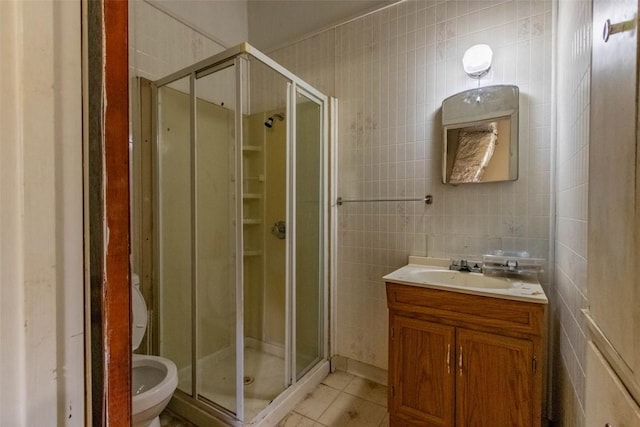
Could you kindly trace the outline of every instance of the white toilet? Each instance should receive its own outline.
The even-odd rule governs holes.
[[[133,354],[132,359],[132,427],[160,427],[159,415],[168,403],[178,384],[177,367],[172,361],[162,357],[154,356]],[[138,348],[146,332],[147,320],[147,310],[145,302],[139,288],[139,276],[132,274],[132,309],[133,313],[132,336],[132,346],[134,351]]]

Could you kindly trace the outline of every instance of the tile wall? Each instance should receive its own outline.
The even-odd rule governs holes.
[[[591,1],[561,1],[558,8],[557,113],[556,192],[557,196],[556,221],[556,253],[554,302],[555,306],[556,345],[554,373],[561,391],[555,400],[560,402],[555,409],[557,419],[562,421],[562,425],[584,425],[585,371],[585,357],[587,329],[580,310],[587,307],[587,217],[590,71],[591,47]]]
[[[209,38],[195,31],[144,1],[129,1],[129,68],[131,77],[142,77],[152,80],[156,80],[224,50],[224,48]]]
[[[272,57],[313,85],[339,99],[338,184],[340,197],[351,198],[421,197],[427,194],[434,195],[434,204],[428,207],[422,203],[352,203],[338,208],[338,268],[337,272],[338,354],[381,368],[387,369],[387,314],[383,275],[405,264],[409,255],[477,258],[491,249],[526,250],[533,256],[549,259],[552,184],[551,179],[551,117],[552,1],[449,1],[406,1],[326,31],[308,39],[271,53]],[[494,66],[479,85],[514,84],[520,86],[520,179],[515,182],[477,185],[444,186],[440,179],[441,145],[438,111],[442,100],[455,93],[477,86],[478,82],[467,77],[462,70],[461,58],[467,48],[478,43],[489,43],[494,51]],[[314,58],[314,52],[322,52],[323,60]]]
[[[386,369],[386,305],[382,275],[404,264],[409,254],[449,257],[458,256],[475,257],[492,248],[527,249],[532,255],[550,258],[552,175],[551,111],[552,1],[407,1],[318,34],[269,55],[319,89],[340,99],[338,191],[345,198],[435,195],[435,204],[426,207],[419,203],[352,204],[339,207],[338,328],[337,354]],[[556,229],[556,262],[548,268],[554,287],[548,290],[558,303],[553,307],[557,352],[554,375],[558,390],[554,411],[563,425],[583,425],[585,331],[578,311],[586,305],[586,240],[590,25],[591,17],[590,1],[559,1],[558,14],[557,152],[556,167],[557,210]],[[478,84],[464,75],[459,62],[466,48],[476,43],[489,43],[494,51],[494,67],[479,84],[517,84],[521,90],[521,146],[520,179],[513,183],[452,187],[440,184],[440,138],[438,132],[438,108],[443,98]],[[142,1],[130,2],[130,74],[154,80],[224,49]]]
[[[195,31],[146,2],[141,0],[129,1],[129,44],[130,112],[130,140],[132,140],[139,120],[135,119],[137,100],[135,78],[140,77],[153,81],[159,79],[224,50],[224,48],[209,38]],[[131,245],[132,251],[132,267],[138,272],[138,250],[140,243],[138,233],[133,233]],[[133,185],[132,192],[132,212],[139,212],[140,207],[138,202],[140,198],[137,185]],[[137,230],[139,217],[134,213],[132,226]],[[143,277],[142,289],[147,286]]]

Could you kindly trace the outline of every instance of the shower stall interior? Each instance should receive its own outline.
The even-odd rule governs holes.
[[[327,222],[328,98],[248,44],[243,44],[154,82],[155,130],[152,164],[153,174],[153,216],[154,350],[177,363],[180,381],[174,399],[183,402],[177,408],[193,407],[240,425],[265,416],[271,403],[283,399],[309,373],[328,366],[327,311]]]

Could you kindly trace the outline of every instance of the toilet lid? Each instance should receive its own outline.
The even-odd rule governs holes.
[[[137,286],[132,286],[132,310],[133,314],[132,331],[132,349],[136,350],[139,346],[144,336],[147,325],[147,308],[143,297]]]

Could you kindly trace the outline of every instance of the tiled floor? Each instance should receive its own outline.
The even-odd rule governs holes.
[[[161,427],[197,427],[197,426],[181,418],[169,411],[167,409],[161,413],[160,417],[160,421]]]
[[[296,406],[294,410],[278,423],[276,427],[341,427],[345,426],[354,427],[387,427],[389,423],[387,411],[387,387],[341,371],[337,371],[326,377],[318,387]],[[165,411],[161,417],[161,426],[166,427],[191,427],[191,424],[172,416]]]
[[[384,427],[389,425],[387,410],[387,387],[340,371],[336,371],[330,375],[289,414],[279,423],[277,427],[319,427],[323,426],[334,427],[348,426],[353,427]]]

